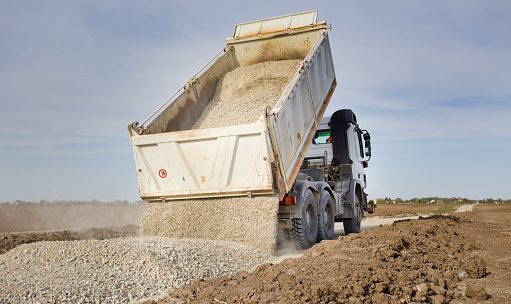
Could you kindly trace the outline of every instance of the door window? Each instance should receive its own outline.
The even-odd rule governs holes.
[[[328,144],[332,142],[331,131],[330,129],[326,129],[324,130],[320,130],[316,131],[316,133],[312,141],[313,144]]]

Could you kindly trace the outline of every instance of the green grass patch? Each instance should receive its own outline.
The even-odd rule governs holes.
[[[438,208],[432,211],[432,213],[436,214],[449,213],[455,211],[457,208],[457,206],[453,205],[454,206],[449,205]]]

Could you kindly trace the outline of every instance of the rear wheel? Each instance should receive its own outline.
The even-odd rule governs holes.
[[[343,225],[346,236],[347,235],[351,233],[359,233],[361,230],[361,222],[363,214],[362,214],[360,206],[361,206],[359,196],[355,194],[355,202],[354,207],[353,214],[352,218],[343,220]]]
[[[303,249],[307,249],[313,246],[316,242],[317,237],[318,233],[318,217],[315,199],[310,189],[306,190],[301,203],[301,218],[297,219],[292,219],[292,226],[290,232],[290,238],[294,241],[298,248]]]
[[[333,201],[330,195],[327,191],[323,191],[320,198],[320,205],[318,217],[319,221],[318,230],[318,241],[325,240],[332,240],[334,233],[334,226],[335,222],[334,217],[334,206]]]

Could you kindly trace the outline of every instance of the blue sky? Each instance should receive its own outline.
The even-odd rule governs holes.
[[[0,188],[0,200],[30,199],[139,199],[134,164],[127,134],[127,125],[134,120],[142,121],[165,99],[214,56],[224,46],[224,38],[231,34],[235,23],[312,9],[319,9],[319,19],[328,21],[334,27],[330,34],[338,85],[328,112],[341,108],[353,108],[361,126],[370,130],[373,138],[373,155],[368,172],[368,191],[371,195],[409,198],[424,196],[461,196],[473,198],[496,197],[511,198],[508,174],[511,170],[511,20],[511,2],[505,1],[404,1],[270,1],[266,4],[260,1],[0,1]]]

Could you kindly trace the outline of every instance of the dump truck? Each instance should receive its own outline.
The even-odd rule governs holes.
[[[333,238],[335,221],[343,221],[346,233],[359,232],[363,210],[367,208],[365,167],[370,156],[370,137],[368,132],[360,129],[352,111],[346,109],[335,112],[330,119],[322,119],[337,84],[328,33],[331,27],[325,22],[317,22],[317,10],[299,13],[237,24],[231,37],[226,39],[226,46],[201,70],[142,123],[132,122],[128,128],[136,166],[140,196],[146,204],[143,227],[145,234],[233,240],[259,247],[267,251],[275,250],[277,231],[284,231],[299,248],[307,248],[319,241]],[[239,87],[235,80],[253,72],[248,68],[264,69],[266,62],[298,61],[289,78],[285,78],[285,86],[272,102],[257,109],[257,119],[232,121],[233,113],[246,114],[239,106],[246,96],[264,96],[265,86],[273,86],[278,79],[271,76],[244,85],[251,88]],[[216,111],[218,116],[211,120],[214,127],[200,127],[200,122],[212,111]],[[230,103],[219,100],[226,91],[232,94]],[[251,90],[251,95],[240,96],[238,90]],[[255,103],[248,97],[247,109]]]

